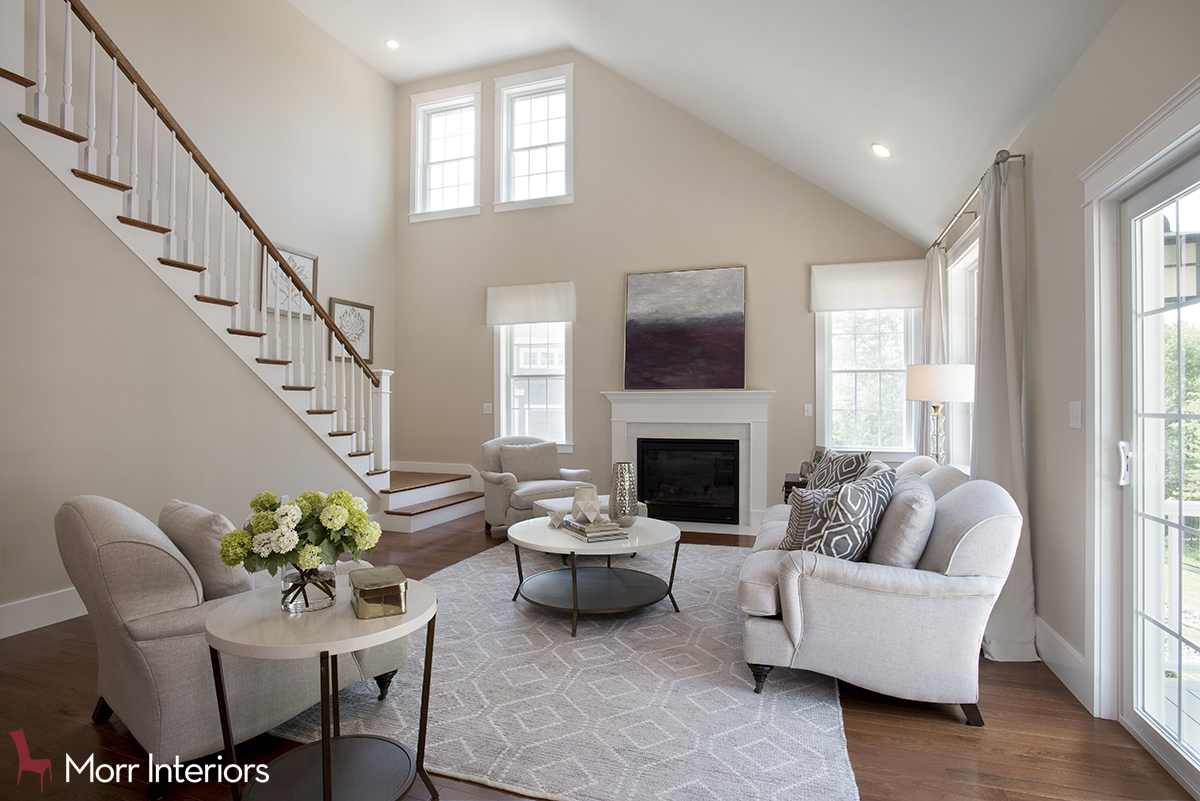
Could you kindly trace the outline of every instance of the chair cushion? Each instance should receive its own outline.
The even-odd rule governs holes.
[[[896,480],[895,471],[889,469],[866,479],[843,485],[830,493],[817,507],[808,525],[803,541],[803,549],[826,555],[853,561],[860,561],[868,550],[873,532],[888,503]]]
[[[841,454],[831,451],[815,466],[807,486],[808,489],[824,489],[839,486],[857,480],[865,469],[871,458],[871,452],[851,454]]]
[[[230,567],[221,560],[219,547],[222,538],[236,527],[226,517],[197,505],[172,499],[161,509],[158,526],[188,559],[200,580],[205,600],[222,598],[253,589],[253,578],[243,567]]]
[[[781,550],[797,550],[802,549],[808,525],[818,505],[823,502],[834,489],[820,489],[794,488],[789,498],[790,513],[786,529],[786,534],[778,545]]]
[[[776,549],[752,552],[743,564],[739,578],[737,600],[738,608],[745,613],[758,616],[770,617],[780,613],[778,586],[779,563],[788,552]]]
[[[787,520],[764,520],[757,530],[755,542],[751,551],[772,550],[778,549],[787,533]]]
[[[518,482],[560,479],[560,469],[557,445],[551,441],[527,445],[503,445],[500,449],[501,464],[503,472],[511,473],[517,478]]]
[[[536,501],[550,498],[573,497],[576,489],[595,486],[587,482],[555,480],[540,480],[520,483],[509,499],[511,508],[523,510],[533,509]]]
[[[867,562],[911,569],[915,568],[926,546],[935,519],[935,499],[932,491],[919,473],[909,471],[897,477],[891,498],[879,522],[866,557]]]

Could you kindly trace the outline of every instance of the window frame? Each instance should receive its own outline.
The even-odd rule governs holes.
[[[816,444],[827,448],[854,451],[870,450],[873,456],[884,461],[900,463],[917,455],[916,426],[920,403],[905,401],[905,432],[908,447],[899,449],[835,446],[831,445],[832,425],[832,317],[833,311],[815,312],[816,322],[815,351],[817,412],[816,417]],[[913,355],[919,350],[921,327],[921,311],[917,309],[904,309],[904,364],[912,364]]]
[[[949,364],[975,364],[978,329],[978,283],[980,218],[978,216],[946,254],[947,331],[948,359]],[[946,464],[970,468],[973,457],[973,403],[954,402],[946,404]]]
[[[510,416],[510,399],[507,390],[511,376],[509,361],[509,340],[514,325],[521,325],[526,323],[498,324],[493,326],[494,350],[494,404],[493,409],[495,437],[509,436],[508,423]],[[573,453],[573,322],[564,321],[564,348],[565,352],[564,387],[564,440],[556,443],[559,453]]]
[[[494,79],[496,95],[494,212],[501,212],[573,203],[573,156],[574,146],[573,123],[573,64],[566,64]],[[565,92],[565,181],[563,194],[522,200],[511,200],[509,194],[511,139],[511,110],[513,101],[527,95],[540,92],[561,86]]]
[[[468,84],[411,95],[411,150],[410,205],[409,222],[415,222],[481,214],[482,99],[482,81]],[[428,129],[427,121],[429,114],[471,106],[475,115],[474,136],[474,148],[473,205],[434,211],[426,210],[427,198],[427,188],[425,184],[425,169],[429,145],[426,134]]]

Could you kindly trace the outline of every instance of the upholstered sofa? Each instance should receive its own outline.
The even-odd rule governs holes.
[[[773,666],[810,670],[839,678],[866,689],[911,700],[962,705],[970,725],[983,725],[978,708],[978,659],[985,625],[1010,569],[1021,530],[1021,514],[1006,490],[991,482],[971,479],[954,467],[940,466],[927,457],[918,457],[897,467],[895,488],[864,561],[851,561],[805,550],[782,550],[792,506],[784,504],[768,509],[740,575],[737,605],[747,616],[744,623],[744,654],[760,693]]]
[[[223,746],[209,649],[203,633],[207,614],[231,595],[252,589],[255,583],[278,585],[278,579],[223,565],[218,554],[219,538],[234,528],[222,515],[176,500],[163,507],[158,526],[133,509],[101,496],[77,496],[65,502],[55,516],[56,537],[62,561],[85,605],[95,631],[99,658],[98,703],[92,719],[100,724],[114,712],[158,763],[189,760],[219,751]],[[222,664],[235,741],[239,742],[265,732],[320,701],[319,670],[315,660],[257,660],[222,654]],[[344,686],[376,676],[382,698],[394,673],[406,663],[407,641],[403,639],[339,658],[339,685]],[[341,562],[339,572],[370,565],[364,562]]]
[[[523,436],[508,436],[491,440],[481,445],[482,467],[480,474],[484,482],[485,508],[485,528],[489,533],[494,526],[505,526],[546,514],[534,504],[539,500],[573,497],[577,488],[592,487],[592,472],[587,469],[560,468],[556,444],[535,437]]]

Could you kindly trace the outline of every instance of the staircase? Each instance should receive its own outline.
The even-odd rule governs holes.
[[[469,492],[470,476],[390,471],[390,370],[372,369],[309,289],[303,265],[283,254],[261,228],[88,10],[76,0],[37,0],[36,19],[25,20],[25,1],[0,0],[0,122],[101,220],[192,312],[310,428],[366,487],[381,498],[381,524],[385,530],[413,531],[483,509],[482,494]],[[35,33],[34,77],[24,75],[26,33]],[[74,107],[76,71],[87,75],[78,122]],[[61,64],[61,83],[48,81],[47,63]]]

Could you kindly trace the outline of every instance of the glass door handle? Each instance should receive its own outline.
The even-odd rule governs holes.
[[[1131,484],[1130,470],[1133,454],[1130,443],[1126,441],[1119,441],[1118,443],[1120,458],[1120,470],[1118,482],[1118,486],[1127,486]]]

